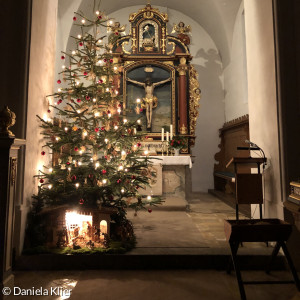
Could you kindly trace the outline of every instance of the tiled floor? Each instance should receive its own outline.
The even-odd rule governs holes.
[[[184,211],[186,202],[180,202],[180,199],[170,198],[163,207],[153,208],[151,215],[146,211],[141,211],[135,217],[133,212],[129,212],[128,215],[133,222],[137,239],[137,248],[130,252],[130,254],[196,254],[211,253],[213,248],[214,253],[225,254],[229,254],[230,249],[224,233],[224,219],[235,219],[235,210],[230,207],[212,195],[203,193],[193,194],[193,196],[189,202],[189,212]],[[270,253],[273,247],[266,247],[266,244],[260,243],[244,243],[244,247],[240,250],[242,253],[250,249],[257,252]],[[246,217],[240,213],[240,220]],[[183,207],[180,212],[180,205]],[[176,205],[172,205],[172,200]]]
[[[56,272],[21,272],[16,274],[15,286],[25,289],[40,288],[47,289],[51,293],[51,288],[60,287],[60,291],[67,289],[71,289],[71,296],[68,298],[68,293],[62,294],[67,297],[60,297],[55,295],[49,296],[11,296],[7,299],[59,300],[65,299],[78,300],[178,300],[186,299],[191,300],[236,300],[240,299],[238,290],[236,280],[234,275],[228,275],[224,272],[211,270],[200,270],[190,271],[182,270],[165,271],[78,271],[68,272],[64,271]],[[259,286],[249,286],[245,288],[248,300],[300,300],[300,295],[294,285],[261,285]],[[267,276],[259,272],[252,272],[248,271],[243,273],[245,279],[263,279]],[[277,279],[289,278],[288,272],[275,272],[270,278]]]

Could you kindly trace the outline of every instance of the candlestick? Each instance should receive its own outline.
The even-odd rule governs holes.
[[[162,128],[161,137],[161,141],[164,141],[164,128]]]
[[[166,135],[167,139],[165,140],[169,141],[169,132],[167,132]]]
[[[170,138],[172,141],[173,137],[173,126],[171,123],[170,128]]]

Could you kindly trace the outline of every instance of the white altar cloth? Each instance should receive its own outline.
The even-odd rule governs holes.
[[[188,165],[190,169],[191,167],[192,169],[192,161],[190,156],[186,155],[182,155],[178,156],[149,156],[149,158],[153,157],[154,158],[160,158],[151,160],[151,161],[155,166],[155,164],[168,165]]]

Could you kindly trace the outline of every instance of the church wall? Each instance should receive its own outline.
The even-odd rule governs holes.
[[[250,140],[257,144],[264,150],[269,161],[264,177],[265,197],[264,211],[265,217],[276,217],[283,218],[283,210],[281,190],[282,190],[280,163],[279,133],[278,128],[278,112],[277,107],[275,57],[274,46],[273,18],[272,13],[272,0],[245,0],[245,21],[246,35],[247,55],[249,114]],[[252,214],[258,215],[258,209],[253,205]]]
[[[41,156],[42,137],[40,134],[39,124],[36,117],[37,114],[41,116],[47,115],[48,106],[45,97],[53,92],[54,73],[55,57],[56,53],[55,49],[56,33],[57,11],[57,0],[33,0],[32,17],[31,41],[30,56],[29,75],[28,98],[27,125],[27,136],[25,164],[24,201],[20,208],[21,216],[21,225],[20,240],[23,240],[26,220],[26,216],[31,199],[32,194],[37,191],[37,179],[32,178],[43,165],[48,165],[49,155]]]
[[[242,1],[236,17],[233,33],[230,55],[230,62],[224,70],[224,86],[225,108],[225,117],[226,121],[232,120],[242,116],[248,114],[248,102],[247,79],[247,67],[246,52],[245,35],[244,12],[244,5]]]

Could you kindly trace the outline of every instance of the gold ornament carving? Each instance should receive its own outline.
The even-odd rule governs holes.
[[[193,65],[190,65],[189,74],[190,81],[189,88],[190,97],[189,101],[189,105],[190,111],[189,109],[190,129],[190,133],[191,135],[195,135],[196,122],[198,117],[199,112],[198,112],[200,97],[201,99],[201,91],[199,87],[198,76],[198,74],[196,70]]]
[[[8,128],[14,125],[16,120],[16,116],[14,112],[11,111],[8,107],[6,105],[2,111],[0,111],[0,136],[14,136],[14,134]]]
[[[143,14],[144,18],[150,19],[153,18],[154,14],[158,15],[164,22],[168,22],[168,15],[160,12],[158,9],[154,8],[149,4],[147,4],[146,7],[145,7],[141,9],[136,13],[132,13],[129,18],[129,21],[132,22],[135,20],[138,15]]]
[[[177,66],[177,71],[178,71],[180,76],[185,76],[186,74],[187,69],[188,71],[188,66],[186,64],[186,59],[185,57],[181,57],[180,59],[180,63],[178,67]]]
[[[167,51],[167,55],[170,55],[174,53],[175,52],[175,48],[176,46],[174,42],[169,42],[168,40],[168,45],[172,46],[172,48],[168,53]]]
[[[15,184],[16,179],[17,165],[17,158],[13,157],[10,160],[10,183],[13,187]]]
[[[129,43],[130,42],[126,41],[122,43],[122,50],[125,54],[129,54],[129,55],[132,53],[130,52],[125,49],[125,45],[128,45]]]
[[[180,130],[180,134],[185,135],[189,132],[187,132],[187,127],[183,124],[180,129],[179,132]]]

